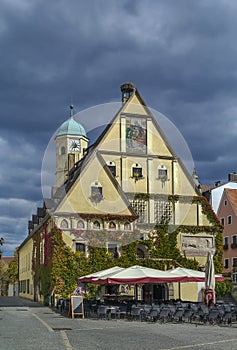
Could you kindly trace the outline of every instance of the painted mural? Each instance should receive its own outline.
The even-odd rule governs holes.
[[[126,152],[131,153],[141,153],[146,154],[147,136],[146,120],[145,118],[133,117],[127,117],[126,120]]]

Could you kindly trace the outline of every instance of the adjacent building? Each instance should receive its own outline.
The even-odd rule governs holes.
[[[224,228],[223,233],[223,274],[227,277],[231,278],[233,282],[237,283],[237,189],[225,188],[222,195],[217,213]]]

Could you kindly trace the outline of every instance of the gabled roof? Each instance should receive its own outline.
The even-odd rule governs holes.
[[[67,181],[59,188],[55,194],[57,204],[54,209],[56,209],[60,203],[64,198],[65,194],[68,193],[78,177],[79,177],[93,156],[96,156],[106,173],[114,187],[119,194],[122,199],[126,205],[131,214],[131,216],[137,217],[137,216],[128,199],[118,182],[113,175],[109,169],[106,163],[100,153],[96,148],[91,146],[87,154],[80,161],[76,163],[72,170],[69,173],[69,177]]]
[[[211,190],[211,201],[210,199],[211,205],[215,213],[217,213],[220,203],[220,201],[222,197],[223,192],[226,188],[231,189],[237,189],[237,183],[235,182],[228,182],[224,184],[216,187]]]
[[[55,196],[57,204],[62,200],[64,196],[70,189],[80,175],[85,166],[87,165],[91,158],[94,153],[97,152],[97,148],[113,125],[116,119],[119,114],[123,113],[127,106],[132,100],[135,95],[139,101],[144,108],[148,116],[152,118],[155,126],[160,134],[168,149],[174,158],[174,159],[178,160],[179,164],[189,181],[195,189],[197,195],[200,195],[200,191],[195,185],[195,183],[192,177],[183,163],[177,156],[162,130],[138,91],[134,86],[133,91],[126,102],[122,104],[121,108],[120,108],[111,121],[107,125],[103,131],[97,139],[94,144],[87,148],[85,156],[75,164],[73,168],[69,171],[68,178],[64,184],[56,191]],[[120,189],[119,183],[109,171],[108,174],[113,182],[117,189]],[[106,168],[106,163],[102,165]],[[123,192],[121,189],[121,195]]]
[[[225,188],[224,190],[235,213],[237,216],[237,189],[233,189]]]

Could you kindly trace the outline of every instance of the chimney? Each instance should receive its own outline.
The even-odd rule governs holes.
[[[127,102],[127,101],[131,95],[135,90],[135,85],[133,83],[129,82],[127,83],[125,83],[120,86],[120,87],[122,94],[122,101],[123,103]]]
[[[234,173],[229,173],[228,176],[228,181],[231,182],[237,182],[237,175],[234,171]]]

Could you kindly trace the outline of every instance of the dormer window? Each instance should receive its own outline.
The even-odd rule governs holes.
[[[116,176],[116,166],[115,162],[111,161],[107,163],[107,165],[113,176]]]

